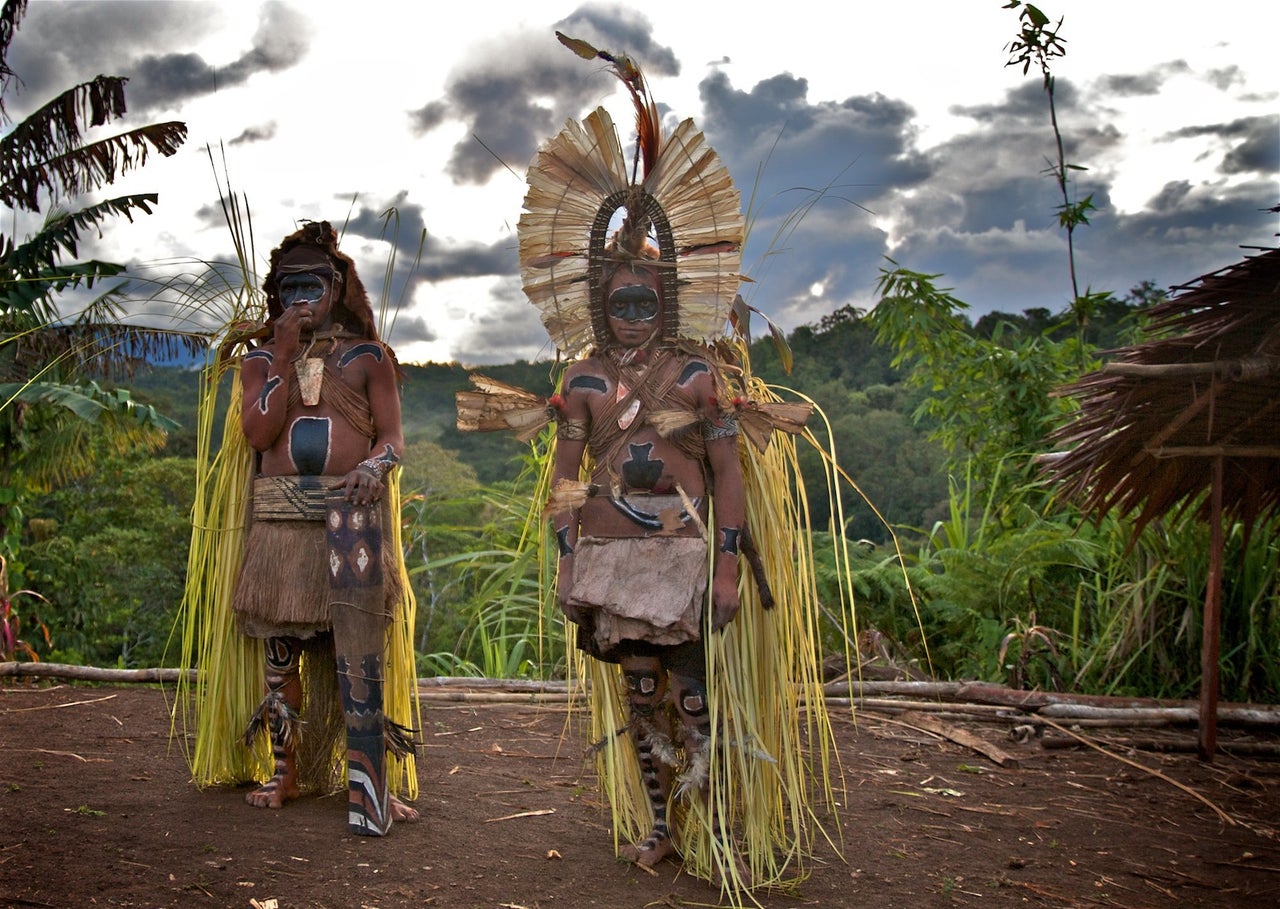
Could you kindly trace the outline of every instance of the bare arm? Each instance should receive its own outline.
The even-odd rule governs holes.
[[[400,461],[404,447],[399,390],[394,361],[387,349],[381,358],[363,357],[362,361],[365,365],[366,389],[376,434],[370,449],[369,457],[346,474],[340,486],[345,492],[345,499],[361,505],[379,501],[386,492],[388,474]]]
[[[269,346],[251,352],[245,356],[242,367],[242,381],[241,426],[248,442],[257,451],[262,452],[271,448],[284,430],[286,425],[288,388],[292,365],[282,361]]]
[[[738,439],[735,434],[707,440],[707,455],[713,474],[713,494],[716,534],[713,543],[715,547],[715,559],[712,586],[712,631],[719,631],[732,621],[739,609],[738,582],[740,539],[745,519],[745,491],[738,451]]]
[[[274,445],[286,426],[288,393],[295,360],[301,348],[301,334],[314,329],[312,307],[296,306],[288,308],[273,322],[272,344],[246,356],[242,378],[244,390],[241,419],[246,438],[256,451],[265,451]]]
[[[552,488],[563,480],[578,481],[587,445],[585,435],[590,419],[590,411],[585,393],[566,390],[564,405],[559,415],[555,458],[552,477]],[[579,610],[567,603],[572,591],[574,563],[573,554],[579,535],[579,512],[575,509],[552,515],[551,519],[559,550],[557,594],[560,605],[568,620],[577,622],[580,618]],[[572,369],[565,380],[567,390],[573,373]]]

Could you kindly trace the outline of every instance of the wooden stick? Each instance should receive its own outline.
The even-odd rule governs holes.
[[[944,723],[936,718],[917,712],[905,712],[898,718],[901,722],[941,736],[981,754],[1000,766],[1017,768],[1018,760],[993,744],[965,730]]]

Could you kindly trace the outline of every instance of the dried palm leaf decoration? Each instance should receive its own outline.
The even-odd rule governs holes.
[[[543,324],[562,355],[571,360],[608,339],[603,313],[603,267],[608,260],[653,259],[653,246],[663,270],[664,338],[706,342],[722,334],[739,286],[744,223],[740,197],[724,164],[691,120],[684,120],[666,137],[643,75],[634,62],[557,33],[561,41],[581,56],[607,60],[631,94],[635,106],[637,146],[630,175],[615,124],[605,108],[598,108],[580,123],[571,119],[560,133],[541,148],[528,172],[528,189],[518,227],[521,271],[525,294],[540,311]],[[610,230],[620,212],[625,213],[616,230]]]

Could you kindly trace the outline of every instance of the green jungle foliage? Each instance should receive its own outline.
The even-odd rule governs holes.
[[[846,489],[846,540],[855,553],[854,600],[864,659],[885,656],[931,677],[987,679],[1022,686],[1132,695],[1194,697],[1199,678],[1200,607],[1205,583],[1206,530],[1190,518],[1154,527],[1129,551],[1125,526],[1111,519],[1094,526],[1036,482],[1028,466],[1036,440],[1024,437],[1008,451],[953,457],[931,434],[955,431],[945,410],[933,416],[924,405],[939,390],[893,365],[891,350],[875,342],[876,322],[848,309],[793,333],[796,367],[787,377],[767,340],[752,347],[760,376],[820,404],[814,431],[828,432],[841,465],[891,527]],[[420,674],[547,678],[563,673],[563,643],[538,588],[537,566],[521,560],[519,540],[531,498],[533,448],[503,433],[459,435],[454,426],[453,393],[468,386],[467,369],[436,364],[405,367],[404,546],[419,609],[416,637]],[[24,547],[27,581],[51,601],[23,607],[50,627],[49,643],[36,645],[40,658],[135,667],[162,663],[185,571],[192,460],[166,453],[103,459],[94,475],[65,485],[34,503]],[[1280,585],[1274,528],[1261,528],[1248,540],[1232,529],[1223,626],[1223,697],[1240,700],[1273,698],[1280,679],[1273,641],[1280,625]],[[135,378],[133,392],[180,423],[168,444],[182,451],[185,428],[194,422],[196,373],[158,367]],[[1032,313],[992,320],[986,341],[961,313],[953,328],[972,344],[993,343],[1028,357],[1060,357],[1063,349],[1042,339],[1057,329]],[[485,367],[484,374],[543,393],[550,389],[546,363]],[[1096,322],[1102,331],[1128,332],[1147,300],[1136,292]],[[825,562],[829,544],[817,542],[824,603],[838,603],[839,578]],[[968,410],[989,407],[991,376],[982,374],[965,389]],[[928,362],[943,390],[962,381],[965,360],[952,360],[950,367]],[[829,501],[823,489],[808,492],[816,527],[828,526]],[[832,614],[823,643],[832,654],[846,647],[837,617]],[[821,485],[817,452],[805,451],[807,481]],[[915,275],[916,291],[931,292],[931,283]]]

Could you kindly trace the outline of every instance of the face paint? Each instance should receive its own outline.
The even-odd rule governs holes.
[[[609,317],[632,322],[650,322],[657,318],[659,311],[659,298],[654,289],[643,284],[631,284],[616,288],[610,293],[607,304],[607,313]]]
[[[317,303],[323,298],[327,290],[326,282],[320,276],[310,273],[298,273],[284,276],[279,280],[278,285],[280,299],[283,306],[306,305]]]

